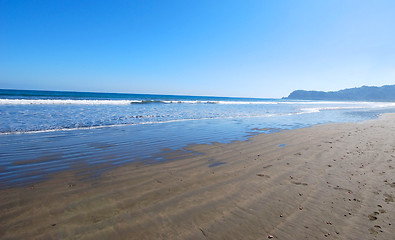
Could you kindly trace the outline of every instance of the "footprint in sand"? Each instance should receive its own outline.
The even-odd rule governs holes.
[[[377,210],[381,213],[386,213],[386,210],[382,209]]]
[[[368,215],[368,217],[370,221],[374,221],[377,220],[377,217],[372,214]]]
[[[386,193],[382,194],[385,196],[385,201],[386,203],[393,202],[394,202],[393,196],[389,194]]]
[[[305,186],[309,185],[306,183],[298,182],[294,181],[290,181],[293,183],[297,185],[301,185]]]
[[[375,235],[379,233],[375,230],[377,229],[371,228],[369,228],[370,233]]]
[[[270,178],[270,176],[269,175],[261,174],[255,174],[260,177]]]

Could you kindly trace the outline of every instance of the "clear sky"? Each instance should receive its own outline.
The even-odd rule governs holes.
[[[335,90],[366,85],[378,85],[395,84],[395,0],[338,0],[284,1],[280,0],[232,1],[192,0],[168,1],[98,1],[45,0],[36,1],[0,0],[0,88],[115,92],[255,97],[282,97],[297,89],[318,90]]]

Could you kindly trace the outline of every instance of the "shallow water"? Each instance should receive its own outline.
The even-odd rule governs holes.
[[[289,102],[281,100],[260,100],[246,101],[246,99],[227,99],[227,103],[208,104],[200,102],[205,99],[200,96],[199,103],[183,98],[187,103],[111,104],[37,104],[4,104],[0,104],[1,125],[0,174],[0,188],[29,185],[41,181],[52,174],[60,171],[73,170],[85,178],[98,176],[102,173],[120,165],[136,161],[149,164],[168,160],[165,154],[180,150],[192,144],[209,144],[213,142],[226,143],[237,140],[245,140],[258,133],[270,133],[278,131],[306,127],[318,124],[340,122],[357,122],[375,118],[385,112],[395,112],[391,103],[369,103],[301,102]],[[26,100],[47,100],[48,96],[35,98]],[[221,163],[213,163],[209,167],[219,167]]]
[[[395,103],[338,102],[312,101],[291,101],[279,99],[226,98],[220,97],[176,96],[151,95],[82,93],[68,92],[18,91],[0,90],[0,134],[28,133],[35,132],[73,130],[88,128],[97,128],[109,126],[135,125],[195,120],[252,118],[269,117],[277,118],[289,115],[297,115],[329,110],[355,109],[381,109],[391,107],[395,108]],[[344,116],[335,116],[341,118]]]

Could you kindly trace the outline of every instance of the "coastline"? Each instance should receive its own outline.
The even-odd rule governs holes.
[[[0,238],[5,239],[69,239],[74,238],[85,239],[266,239],[271,234],[276,239],[391,239],[395,230],[395,114],[386,114],[378,119],[359,123],[341,123],[318,125],[311,127],[255,136],[246,141],[239,141],[227,144],[195,145],[185,149],[199,154],[171,153],[165,157],[178,160],[149,165],[131,163],[110,171],[95,179],[80,182],[73,171],[58,173],[47,181],[25,188],[15,188],[0,190]]]

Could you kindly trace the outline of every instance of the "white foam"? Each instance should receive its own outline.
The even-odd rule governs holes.
[[[54,105],[65,105],[69,104],[82,105],[125,105],[130,104],[133,102],[137,102],[139,101],[123,100],[85,100],[63,99],[0,99],[0,105]]]
[[[82,105],[126,105],[134,103],[155,103],[178,104],[218,104],[241,105],[251,104],[252,105],[264,105],[283,104],[306,105],[329,105],[327,104],[335,105],[339,104],[344,105],[362,105],[366,107],[377,107],[381,108],[388,107],[395,107],[395,102],[356,102],[334,101],[285,101],[281,100],[267,101],[230,101],[200,100],[182,100],[178,101],[168,100],[123,100],[116,100],[94,99],[90,100],[78,99],[0,99],[0,105],[31,105],[35,104],[40,105],[65,105],[69,104]]]
[[[226,119],[232,119],[249,118],[272,117],[276,116],[295,115],[303,113],[299,112],[297,113],[292,113],[270,114],[259,115],[247,116],[231,116],[227,117],[221,116],[223,117],[204,118],[176,119],[161,121],[149,121],[136,123],[116,124],[106,125],[81,127],[63,128],[48,129],[38,130],[18,131],[6,132],[0,132],[0,135],[26,134],[43,133],[51,132],[66,131],[85,130],[94,129],[98,129],[114,127],[119,127],[139,125],[160,124],[176,122],[193,121],[205,120]]]
[[[250,104],[278,104],[278,102],[267,102],[261,101],[263,102],[257,101],[202,101],[198,100],[192,101],[173,101],[165,100],[167,101],[162,101],[160,102],[171,104],[171,103],[176,104],[174,103],[183,104],[243,104],[241,105]]]
[[[283,102],[256,101],[205,101],[197,100],[173,101],[169,100],[159,101],[152,100],[152,102],[149,100],[87,100],[65,99],[0,99],[0,105],[67,105],[71,104],[80,105],[126,105],[134,103],[144,103],[148,104],[153,103],[179,104],[239,104],[243,105],[250,104],[258,104],[269,105],[283,103]]]
[[[395,107],[395,102],[373,102],[353,101],[321,101],[290,101],[292,102],[286,101],[288,102],[280,102],[278,103],[287,104],[307,105],[348,105],[346,106],[355,105],[361,105],[364,107],[368,107],[373,108],[377,107],[378,108],[391,107]]]
[[[363,109],[367,107],[357,106],[353,107],[351,106],[346,106],[344,107],[325,107],[307,108],[303,108],[299,109],[303,112],[300,112],[300,114],[305,113],[313,113],[320,112],[322,110],[333,110],[350,109]]]
[[[79,105],[126,105],[134,103],[151,103],[150,101],[144,100],[87,100],[65,99],[0,99],[0,105],[72,105],[70,104]],[[279,102],[259,102],[237,101],[197,101],[199,100],[193,101],[171,101],[165,100],[167,101],[152,101],[152,103],[180,104],[276,104]]]

